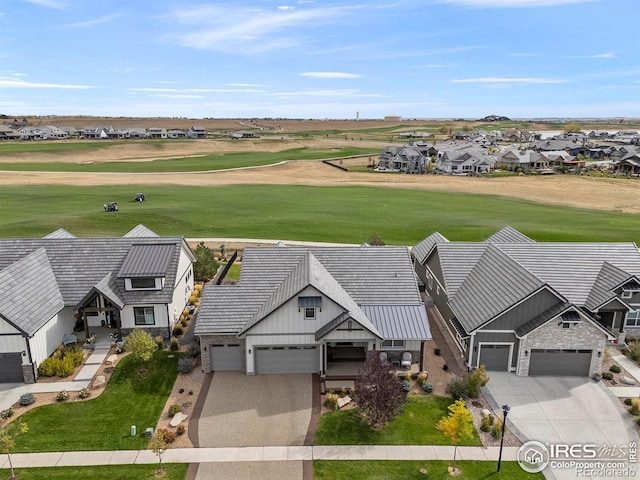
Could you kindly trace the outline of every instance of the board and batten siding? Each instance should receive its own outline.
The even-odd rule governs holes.
[[[26,351],[27,349],[27,342],[19,331],[2,319],[0,319],[0,352],[5,353],[10,353]],[[23,364],[28,364],[29,362],[27,355],[22,357]]]
[[[121,312],[121,325],[123,329],[144,328],[168,328],[167,307],[165,304],[141,304],[139,305],[125,305]],[[155,325],[135,325],[134,307],[154,307],[154,313]]]
[[[315,339],[315,334],[308,334],[288,335],[284,334],[272,335],[265,334],[261,335],[247,335],[245,338],[245,355],[246,375],[255,375],[255,347],[274,346],[312,346],[317,345],[319,350],[321,348],[319,344]],[[321,370],[320,360],[319,358],[318,371]]]
[[[313,334],[324,325],[342,313],[344,309],[312,287],[306,287],[303,291],[272,312],[253,327],[247,333],[252,335],[269,334]],[[303,297],[306,296],[322,296],[322,308],[316,308],[316,318],[311,320],[304,319],[304,309],[298,309],[298,297]]]
[[[180,252],[176,279],[176,283],[173,287],[173,294],[171,304],[169,304],[169,314],[171,317],[171,328],[175,325],[187,304],[190,296],[194,288],[194,280],[191,261],[183,247]]]
[[[544,312],[559,302],[559,298],[547,289],[542,289],[524,301],[497,317],[489,323],[481,328],[491,330],[515,330],[540,314]]]
[[[50,356],[62,342],[64,335],[73,332],[73,327],[75,323],[75,319],[71,308],[65,308],[55,316],[36,332],[34,336],[29,340],[33,365],[37,368],[41,362]]]

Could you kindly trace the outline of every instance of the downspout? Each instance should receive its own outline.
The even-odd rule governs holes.
[[[172,330],[171,329],[171,320],[169,314],[170,314],[169,309],[169,305],[167,304],[165,304],[167,315],[167,319],[168,337],[166,338],[171,339]]]
[[[34,338],[32,337],[24,337],[26,342],[27,348],[27,355],[29,363],[31,366],[33,376],[34,380],[34,384],[37,380],[37,372],[33,361],[30,342],[30,338]]]

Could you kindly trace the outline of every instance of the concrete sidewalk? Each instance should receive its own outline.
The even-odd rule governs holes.
[[[449,460],[453,458],[454,447],[450,446],[341,446],[277,446],[229,448],[188,448],[167,450],[163,456],[163,462],[171,463],[253,462],[258,461],[348,460]],[[150,450],[125,450],[121,451],[83,451],[67,452],[15,453],[11,455],[14,468],[48,467],[135,464],[151,464],[159,462],[157,456]],[[457,458],[463,460],[497,461],[500,447],[458,447]],[[516,461],[518,447],[504,447],[502,457],[504,461]],[[0,463],[0,468],[9,468],[8,460],[4,454]]]
[[[611,358],[628,372],[636,381],[640,382],[640,369],[636,363],[626,357],[616,348],[610,348],[611,354]],[[632,386],[624,386],[620,387],[608,387],[609,391],[619,398],[636,397],[640,397],[640,387]]]
[[[94,349],[86,359],[84,365],[73,380],[62,382],[39,383],[27,384],[22,383],[4,384],[0,384],[0,410],[7,409],[19,401],[21,395],[25,393],[55,393],[65,390],[69,392],[81,391],[84,388],[88,388],[97,371],[107,356],[111,347],[111,343],[103,345],[96,345]]]

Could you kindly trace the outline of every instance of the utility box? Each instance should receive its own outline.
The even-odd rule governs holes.
[[[135,437],[137,432],[137,429],[135,425],[133,425],[132,424],[130,433],[131,437]]]

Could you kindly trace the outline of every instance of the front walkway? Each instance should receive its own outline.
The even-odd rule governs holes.
[[[626,357],[616,348],[608,348],[611,352],[611,358],[628,372],[636,381],[640,382],[640,369],[636,363]],[[608,387],[609,391],[619,398],[634,397],[640,397],[640,387],[628,386],[622,387]]]
[[[20,383],[6,384],[0,384],[0,410],[7,409],[19,401],[21,395],[25,393],[55,393],[64,390],[71,392],[79,391],[84,388],[88,388],[95,374],[109,353],[111,346],[110,340],[108,343],[97,343],[92,351],[86,359],[84,365],[80,370],[73,380],[60,382],[45,382],[29,384]]]
[[[454,447],[450,446],[381,446],[281,446],[169,449],[163,456],[163,463],[207,463],[230,462],[336,460],[449,460],[453,458]],[[15,453],[11,455],[14,468],[108,465],[135,464],[151,464],[159,462],[157,456],[150,450],[124,450],[120,451],[92,451],[25,453]],[[500,447],[458,447],[457,458],[463,460],[497,461]],[[518,447],[504,447],[502,459],[506,461],[516,461]],[[3,455],[0,461],[0,468],[9,468],[7,457]]]

